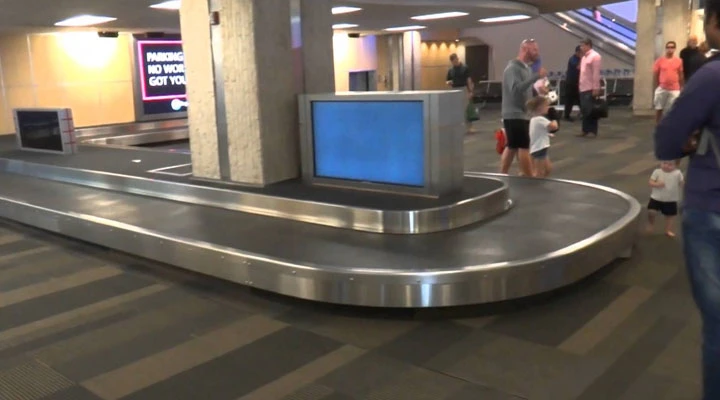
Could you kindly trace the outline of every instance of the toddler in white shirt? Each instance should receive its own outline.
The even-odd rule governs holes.
[[[535,177],[544,178],[550,175],[552,169],[552,165],[549,156],[550,138],[554,136],[552,133],[558,129],[558,125],[557,121],[551,121],[545,116],[548,112],[550,105],[549,100],[542,96],[537,96],[527,102],[527,110],[531,115],[529,131],[530,135],[530,153],[533,165],[533,173]]]
[[[682,172],[678,169],[676,161],[662,161],[659,168],[654,170],[651,176],[649,184],[652,189],[648,206],[648,233],[654,232],[654,225],[656,217],[658,213],[662,214],[665,218],[665,234],[670,237],[675,237],[673,230],[674,221],[678,213],[678,207],[684,182],[684,178]]]

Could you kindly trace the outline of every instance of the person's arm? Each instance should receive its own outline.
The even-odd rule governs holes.
[[[452,74],[452,69],[448,69],[448,71],[446,75],[446,85],[451,86],[452,86],[453,77]]]
[[[472,78],[470,72],[468,68],[465,68],[465,77],[467,89],[469,93],[473,93],[474,91],[474,83],[472,80]]]
[[[659,181],[659,172],[658,170],[654,170],[650,178],[649,182],[649,186],[653,188],[662,188],[664,185],[664,183]]]
[[[602,60],[599,54],[593,58],[592,62],[592,66],[591,70],[592,74],[593,90],[596,91],[600,91],[601,87],[601,74],[600,74],[602,66]]]
[[[720,86],[720,75],[715,68],[705,67],[696,72],[670,110],[660,122],[656,128],[654,135],[655,139],[655,155],[660,160],[674,160],[682,158],[686,155],[683,149],[693,133],[703,128],[720,103],[720,91],[714,89]]]
[[[683,89],[685,85],[685,76],[684,67],[682,63],[680,63],[680,67],[678,72],[680,88]]]
[[[659,59],[657,60],[656,60],[653,66],[653,88],[657,88],[659,85],[659,79],[660,67],[659,62],[660,64],[660,59]]]
[[[511,68],[511,80],[510,87],[512,92],[516,94],[523,94],[529,90],[533,85],[540,77],[538,73],[532,73],[528,80],[523,80],[522,71],[518,68]]]
[[[556,132],[559,128],[557,121],[549,121],[549,122],[546,127],[547,131],[550,133]]]

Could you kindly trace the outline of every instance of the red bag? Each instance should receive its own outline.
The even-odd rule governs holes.
[[[499,129],[495,132],[496,144],[496,150],[498,154],[502,154],[503,153],[506,146],[506,138],[505,134],[504,129]]]

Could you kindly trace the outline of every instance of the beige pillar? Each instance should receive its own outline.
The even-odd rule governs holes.
[[[421,56],[422,58],[421,47],[422,41],[421,34],[417,31],[411,31],[402,33],[402,48],[403,52],[402,56],[403,68],[403,81],[402,90],[419,90],[421,85]]]
[[[186,34],[184,38],[183,49],[185,57],[186,77],[186,84],[188,99],[191,104],[188,108],[189,134],[194,176],[201,178],[220,180],[220,174],[215,97],[213,61],[209,20],[209,6],[207,0],[184,0],[182,4],[180,16],[182,29]]]
[[[330,7],[326,0],[302,1],[294,6],[287,0],[212,0],[208,7],[208,0],[183,0],[181,11],[181,27],[186,58],[190,135],[194,177],[215,179],[253,185],[266,185],[299,176],[299,146],[297,108],[297,94],[301,91],[334,91]],[[305,17],[309,23],[301,29],[303,37],[300,43],[306,43],[295,62],[291,26],[292,6],[301,11],[295,18]],[[208,15],[215,10],[219,15],[219,24],[210,27]],[[296,72],[299,65],[303,71]],[[324,24],[319,27],[310,24]]]
[[[653,115],[653,81],[652,70],[655,59],[655,44],[657,33],[656,5],[655,0],[637,0],[638,7],[636,28],[637,34],[635,63],[634,86],[633,109],[635,115]]]
[[[663,0],[663,22],[662,26],[663,40],[663,44],[669,41],[675,41],[678,45],[680,49],[685,46],[690,29],[691,15],[692,11],[690,2],[687,0]]]
[[[332,5],[329,0],[292,0],[298,5],[293,7],[293,23],[299,20],[301,35],[298,42],[293,36],[295,50],[300,49],[302,56],[302,63],[299,67],[302,77],[302,90],[298,93],[335,93],[334,57],[333,52]]]

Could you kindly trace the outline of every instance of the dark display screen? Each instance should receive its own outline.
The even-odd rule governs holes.
[[[21,147],[29,149],[63,152],[63,142],[59,118],[57,112],[47,111],[17,111],[16,115],[19,132]]]
[[[181,40],[137,40],[137,53],[141,94],[143,110],[146,115],[179,113],[187,111],[187,103],[184,56]]]
[[[312,101],[313,146],[316,177],[408,186],[421,187],[425,185],[425,146],[424,107],[422,101]]]

